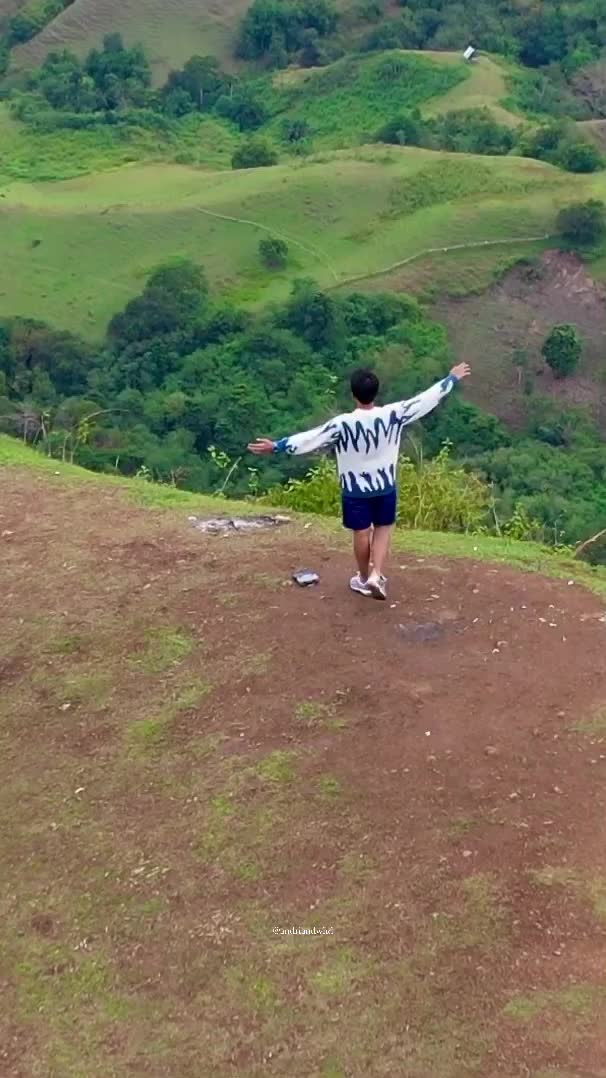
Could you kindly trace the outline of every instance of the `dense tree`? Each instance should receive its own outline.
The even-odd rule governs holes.
[[[239,88],[233,93],[220,96],[217,102],[216,107],[218,114],[236,123],[242,132],[254,130],[262,125],[267,118],[267,111],[265,106],[249,87],[244,86]]]
[[[123,312],[114,316],[109,327],[109,337],[116,349],[138,342],[143,342],[173,334],[178,330],[191,332],[205,314],[208,288],[204,274],[200,267],[184,260],[183,262],[161,267],[151,275],[142,295],[129,302]]]
[[[418,109],[400,113],[380,128],[375,137],[377,141],[403,145],[414,145],[457,152],[497,155],[510,153],[515,143],[515,136],[510,127],[497,122],[488,108],[474,108],[446,113],[441,116],[424,118]]]
[[[126,49],[119,34],[106,35],[102,50],[92,49],[83,65],[77,56],[67,50],[49,53],[41,67],[30,76],[27,84],[29,89],[37,92],[52,109],[81,113],[100,111],[112,111],[130,106],[141,107],[147,103],[151,76],[149,64],[141,47]]]
[[[333,0],[254,0],[242,22],[238,47],[238,54],[245,59],[255,59],[269,55],[275,45],[276,35],[279,35],[280,44],[288,55],[303,47],[305,30],[314,30],[321,38],[331,33],[336,29],[338,15]]]
[[[558,378],[566,377],[576,370],[582,353],[582,342],[575,327],[569,324],[561,324],[553,327],[544,342],[542,349],[542,353],[546,361]]]
[[[221,71],[217,58],[209,56],[192,56],[180,71],[171,71],[161,93],[165,109],[174,115],[180,115],[190,111],[204,111],[212,109],[228,84],[227,76]]]
[[[557,224],[559,233],[569,242],[583,246],[591,246],[599,242],[606,233],[606,206],[602,200],[592,199],[585,202],[579,202],[571,204],[560,211],[558,215]]]

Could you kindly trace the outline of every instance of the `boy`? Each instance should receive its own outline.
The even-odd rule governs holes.
[[[350,587],[355,592],[381,600],[387,599],[386,582],[383,572],[396,519],[396,467],[403,428],[428,414],[446,397],[457,383],[471,373],[469,365],[463,363],[454,367],[446,378],[412,399],[382,406],[375,404],[379,389],[379,380],[373,372],[365,369],[358,370],[351,376],[351,389],[356,407],[353,412],[341,415],[312,430],[275,441],[260,438],[248,446],[249,450],[256,455],[280,452],[299,455],[330,447],[335,451],[342,493],[343,525],[353,532],[353,546],[359,572],[350,580]]]

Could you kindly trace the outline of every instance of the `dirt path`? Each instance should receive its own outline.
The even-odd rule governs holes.
[[[390,603],[378,604],[348,593],[349,560],[342,545],[292,527],[261,537],[208,538],[193,531],[184,519],[130,506],[120,490],[4,472],[0,474],[0,582],[5,600],[0,618],[0,857],[2,861],[0,981],[7,1002],[0,1013],[0,1072],[8,1078],[145,1075],[196,1078],[251,1075],[423,1078],[598,1078],[606,1073],[606,688],[606,629],[601,601],[575,585],[480,564],[403,557],[392,569]],[[305,565],[321,572],[321,586],[307,591],[289,585],[290,572]],[[328,935],[275,935],[274,928],[330,929]],[[426,642],[409,639],[417,626],[433,626]]]

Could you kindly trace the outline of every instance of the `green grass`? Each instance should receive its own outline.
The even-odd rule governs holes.
[[[552,231],[557,208],[571,199],[606,190],[606,177],[572,177],[539,162],[514,158],[469,158],[394,147],[388,156],[377,147],[297,164],[227,173],[203,173],[190,168],[163,164],[131,167],[43,186],[15,182],[6,187],[0,205],[4,241],[12,256],[0,265],[0,315],[34,316],[90,336],[99,336],[112,315],[139,291],[152,267],[176,254],[202,262],[216,292],[253,305],[286,296],[294,276],[311,275],[328,288],[366,277],[429,251],[459,244],[510,241]],[[258,241],[269,232],[285,237],[291,249],[289,272],[276,276],[259,269]]]
[[[594,568],[567,555],[535,543],[485,536],[401,530],[395,534],[395,549],[419,556],[454,558],[465,558],[497,564],[507,564],[523,571],[539,573],[557,578],[572,579],[600,595],[606,596],[606,569]],[[32,469],[60,483],[88,483],[114,486],[123,490],[126,498],[141,506],[161,511],[191,511],[217,513],[218,507],[221,513],[255,513],[255,504],[225,499],[219,502],[210,496],[196,494],[157,484],[97,474],[76,466],[50,460],[13,438],[0,434],[0,467]],[[312,520],[318,532],[332,538],[343,535],[339,520],[315,516],[306,518]]]
[[[546,991],[539,991],[530,996],[519,995],[510,1000],[504,1011],[506,1016],[518,1022],[527,1023],[542,1015],[555,1012],[561,1014],[563,1018],[591,1018],[604,999],[604,988],[590,984],[577,984],[561,989]]]
[[[270,101],[271,107],[279,113],[266,129],[279,139],[284,121],[305,121],[310,129],[309,138],[315,150],[344,148],[372,141],[379,127],[399,112],[446,93],[467,77],[467,67],[462,61],[457,65],[437,64],[420,53],[392,51],[364,58],[348,56],[324,69],[290,73],[276,79]]]
[[[547,888],[561,888],[581,898],[587,903],[597,921],[602,922],[606,920],[606,877],[589,873],[571,866],[546,866],[530,873],[532,879],[541,886]]]
[[[422,112],[429,117],[464,109],[488,107],[497,121],[516,127],[521,122],[521,118],[510,111],[503,103],[508,93],[507,78],[515,68],[499,58],[482,55],[471,65],[467,65],[462,59],[459,52],[442,52],[428,51],[422,54],[431,57],[433,62],[456,68],[464,67],[467,76],[444,94],[430,100],[423,105]]]
[[[193,648],[194,642],[190,636],[182,631],[170,628],[155,628],[148,631],[145,645],[141,652],[132,659],[132,665],[149,674],[160,674],[178,665],[189,655]]]
[[[67,179],[145,161],[168,161],[216,169],[229,168],[233,151],[239,139],[229,126],[209,117],[191,116],[173,124],[171,131],[149,130],[133,127],[119,129],[105,125],[92,129],[78,131],[63,129],[50,132],[41,131],[18,122],[11,117],[8,105],[0,103],[0,187],[17,179],[34,183]]]
[[[606,707],[603,706],[596,709],[595,713],[588,717],[580,719],[571,726],[572,731],[583,735],[589,738],[598,738],[606,736]]]

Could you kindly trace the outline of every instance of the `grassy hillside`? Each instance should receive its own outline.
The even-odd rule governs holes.
[[[598,1073],[604,1060],[604,862],[594,820],[604,810],[601,751],[604,723],[604,688],[596,674],[603,654],[602,601],[579,584],[581,570],[530,546],[524,552],[526,570],[552,567],[564,580],[512,569],[522,545],[452,537],[402,535],[391,574],[392,606],[353,597],[347,587],[350,560],[340,532],[295,520],[276,533],[223,540],[197,534],[187,515],[235,508],[138,483],[111,482],[45,461],[0,437],[0,587],[12,597],[0,611],[0,858],[4,869],[1,931],[3,1078],[28,1074],[81,1078],[153,1074],[161,1078],[241,1078],[263,1073],[270,1059],[281,1077],[399,1074],[404,1058],[410,1078],[538,1078]],[[287,585],[293,569],[303,563],[320,568],[321,587],[302,591]],[[398,627],[431,623],[438,629],[432,644],[407,640]]]
[[[9,184],[0,203],[3,234],[13,256],[0,267],[0,313],[34,314],[56,324],[97,334],[112,313],[139,289],[151,266],[176,253],[201,261],[217,289],[253,303],[286,294],[291,277],[310,272],[324,284],[337,284],[373,273],[434,248],[528,237],[550,232],[558,206],[587,191],[601,191],[605,180],[568,176],[555,169],[527,159],[472,157],[438,154],[415,149],[370,148],[354,157],[344,153],[292,166],[209,174],[183,167],[161,165],[129,168],[50,185]],[[285,236],[292,247],[288,270],[276,276],[261,270],[256,249],[265,229]]]
[[[136,127],[121,129],[106,125],[87,130],[70,130],[42,131],[17,122],[11,116],[7,105],[0,103],[0,192],[6,183],[16,179],[37,182],[64,179],[117,168],[122,165],[144,161],[179,161],[184,154],[190,164],[198,164],[208,169],[229,168],[238,137],[234,130],[210,116],[192,116],[182,120],[172,131],[164,132]]]
[[[464,70],[466,76],[444,94],[436,97],[425,104],[422,110],[425,115],[432,116],[462,109],[488,107],[499,122],[515,126],[522,122],[520,118],[503,106],[502,102],[507,95],[507,75],[510,68],[505,62],[484,54],[470,65],[465,63],[459,52],[442,52],[429,50],[421,55],[429,57],[433,62],[455,70]]]
[[[232,65],[235,32],[240,19],[249,5],[249,0],[171,0],[170,4],[158,0],[101,0],[76,0],[32,41],[12,51],[12,63],[15,70],[36,66],[52,49],[68,48],[82,56],[91,48],[99,45],[106,33],[121,32],[127,44],[142,43],[151,60],[156,81],[163,81],[169,69],[181,66],[193,54],[215,54],[226,68]]]
[[[471,81],[465,62],[437,63],[421,54],[395,50],[368,57],[346,57],[324,69],[293,69],[282,73],[275,79],[274,108],[279,113],[267,130],[278,139],[284,122],[301,121],[307,123],[315,149],[337,149],[372,141],[380,126],[404,109],[411,109],[429,100],[441,99],[461,83]]]

